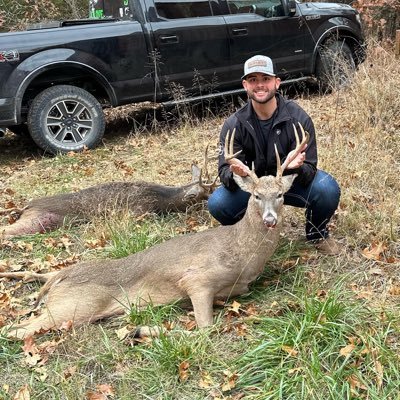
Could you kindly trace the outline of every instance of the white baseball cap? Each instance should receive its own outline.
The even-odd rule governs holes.
[[[244,74],[241,79],[245,79],[248,74],[255,73],[262,73],[266,75],[272,76],[276,76],[274,72],[273,63],[270,57],[259,55],[255,55],[246,61],[244,65]]]

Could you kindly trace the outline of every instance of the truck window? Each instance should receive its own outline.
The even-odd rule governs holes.
[[[160,17],[167,19],[176,19],[189,18],[211,16],[213,15],[210,2],[207,0],[183,0],[172,2],[168,0],[167,1],[161,0],[158,1],[156,0],[155,5],[157,13]]]
[[[246,13],[255,13],[267,18],[284,16],[285,14],[284,9],[282,5],[281,0],[227,0],[229,8],[231,14]]]
[[[129,0],[90,0],[89,5],[89,14],[90,18],[113,18],[123,20],[130,19],[132,16],[132,11],[129,6]]]

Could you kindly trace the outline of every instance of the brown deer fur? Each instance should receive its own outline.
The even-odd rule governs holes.
[[[8,334],[21,338],[39,331],[59,327],[63,322],[71,320],[77,325],[124,313],[132,302],[139,305],[149,303],[156,305],[168,303],[187,298],[191,300],[198,327],[210,326],[213,321],[213,299],[218,298],[226,298],[248,292],[248,286],[263,270],[268,259],[274,252],[278,242],[281,223],[282,194],[291,186],[294,175],[288,175],[279,180],[270,176],[261,178],[257,184],[252,183],[250,178],[236,178],[244,188],[252,193],[245,217],[233,226],[220,226],[201,232],[177,237],[140,252],[118,260],[102,260],[83,262],[51,275],[39,294],[38,303],[47,294],[46,307],[42,314],[12,327]],[[0,275],[7,276],[7,272]]]
[[[192,182],[183,186],[166,186],[145,182],[114,182],[98,185],[81,190],[75,193],[68,193],[45,197],[33,200],[22,210],[20,217],[14,224],[0,228],[0,237],[9,238],[14,236],[45,232],[53,230],[61,226],[68,220],[86,220],[96,216],[104,215],[111,210],[129,210],[133,215],[137,216],[147,213],[165,213],[171,211],[184,212],[189,206],[207,199],[209,195],[215,187],[211,184],[202,184],[201,179],[201,170],[193,164],[192,169]]]
[[[213,323],[213,300],[217,298],[227,298],[248,292],[248,284],[256,279],[263,270],[267,261],[275,250],[278,243],[282,222],[283,195],[290,187],[296,175],[281,176],[283,170],[278,163],[277,177],[267,176],[259,178],[249,170],[248,176],[240,177],[234,173],[234,178],[240,187],[251,194],[245,215],[237,224],[229,226],[219,226],[202,232],[176,237],[143,251],[118,260],[100,260],[83,262],[48,275],[48,280],[39,294],[37,304],[47,295],[46,308],[40,315],[12,327],[8,330],[10,336],[22,338],[40,331],[59,327],[63,322],[71,320],[77,325],[92,322],[103,318],[121,314],[133,304],[138,305],[149,304],[158,305],[189,298],[193,306],[196,322],[199,327],[205,327]],[[233,153],[233,136],[230,149],[226,146],[225,157],[232,167],[240,163]],[[291,159],[297,156],[304,148],[307,138],[303,132],[303,142],[300,143],[295,129],[297,146]],[[13,274],[2,273],[3,277],[12,277]],[[287,166],[290,161],[286,160],[283,165]]]

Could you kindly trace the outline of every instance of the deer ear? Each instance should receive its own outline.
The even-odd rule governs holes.
[[[201,174],[201,170],[196,164],[192,164],[191,168],[192,174],[192,182],[199,181],[200,176]]]
[[[255,183],[251,177],[249,176],[242,177],[233,173],[233,177],[238,186],[243,190],[247,192],[252,193]]]
[[[283,190],[285,194],[289,189],[290,189],[295,179],[298,175],[296,174],[292,174],[290,175],[286,175],[282,177]]]

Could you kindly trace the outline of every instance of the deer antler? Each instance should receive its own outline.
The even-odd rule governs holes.
[[[302,141],[300,142],[299,136],[295,125],[293,124],[295,139],[296,137],[296,148],[292,152],[286,159],[282,165],[281,164],[279,154],[275,143],[275,151],[277,162],[277,177],[282,177],[284,171],[287,167],[297,156],[299,154],[304,150],[304,146],[309,140],[309,133],[305,131],[299,122],[299,126],[302,134]]]
[[[236,130],[235,129],[232,131],[232,135],[230,135],[230,131],[228,131],[225,139],[224,154],[225,160],[228,164],[233,165],[237,165],[245,169],[247,173],[251,178],[254,182],[258,182],[259,179],[254,171],[252,170],[240,160],[235,157],[243,151],[241,150],[235,153],[233,151],[234,139]]]
[[[200,169],[199,185],[205,189],[209,190],[211,192],[217,187],[220,185],[217,182],[218,178],[218,174],[211,182],[211,178],[208,169],[208,162],[213,160],[217,160],[218,156],[211,156],[213,157],[208,156],[209,143],[208,145],[207,143],[204,154],[204,161],[203,168]],[[205,179],[205,181],[203,181],[203,180],[203,175]]]

